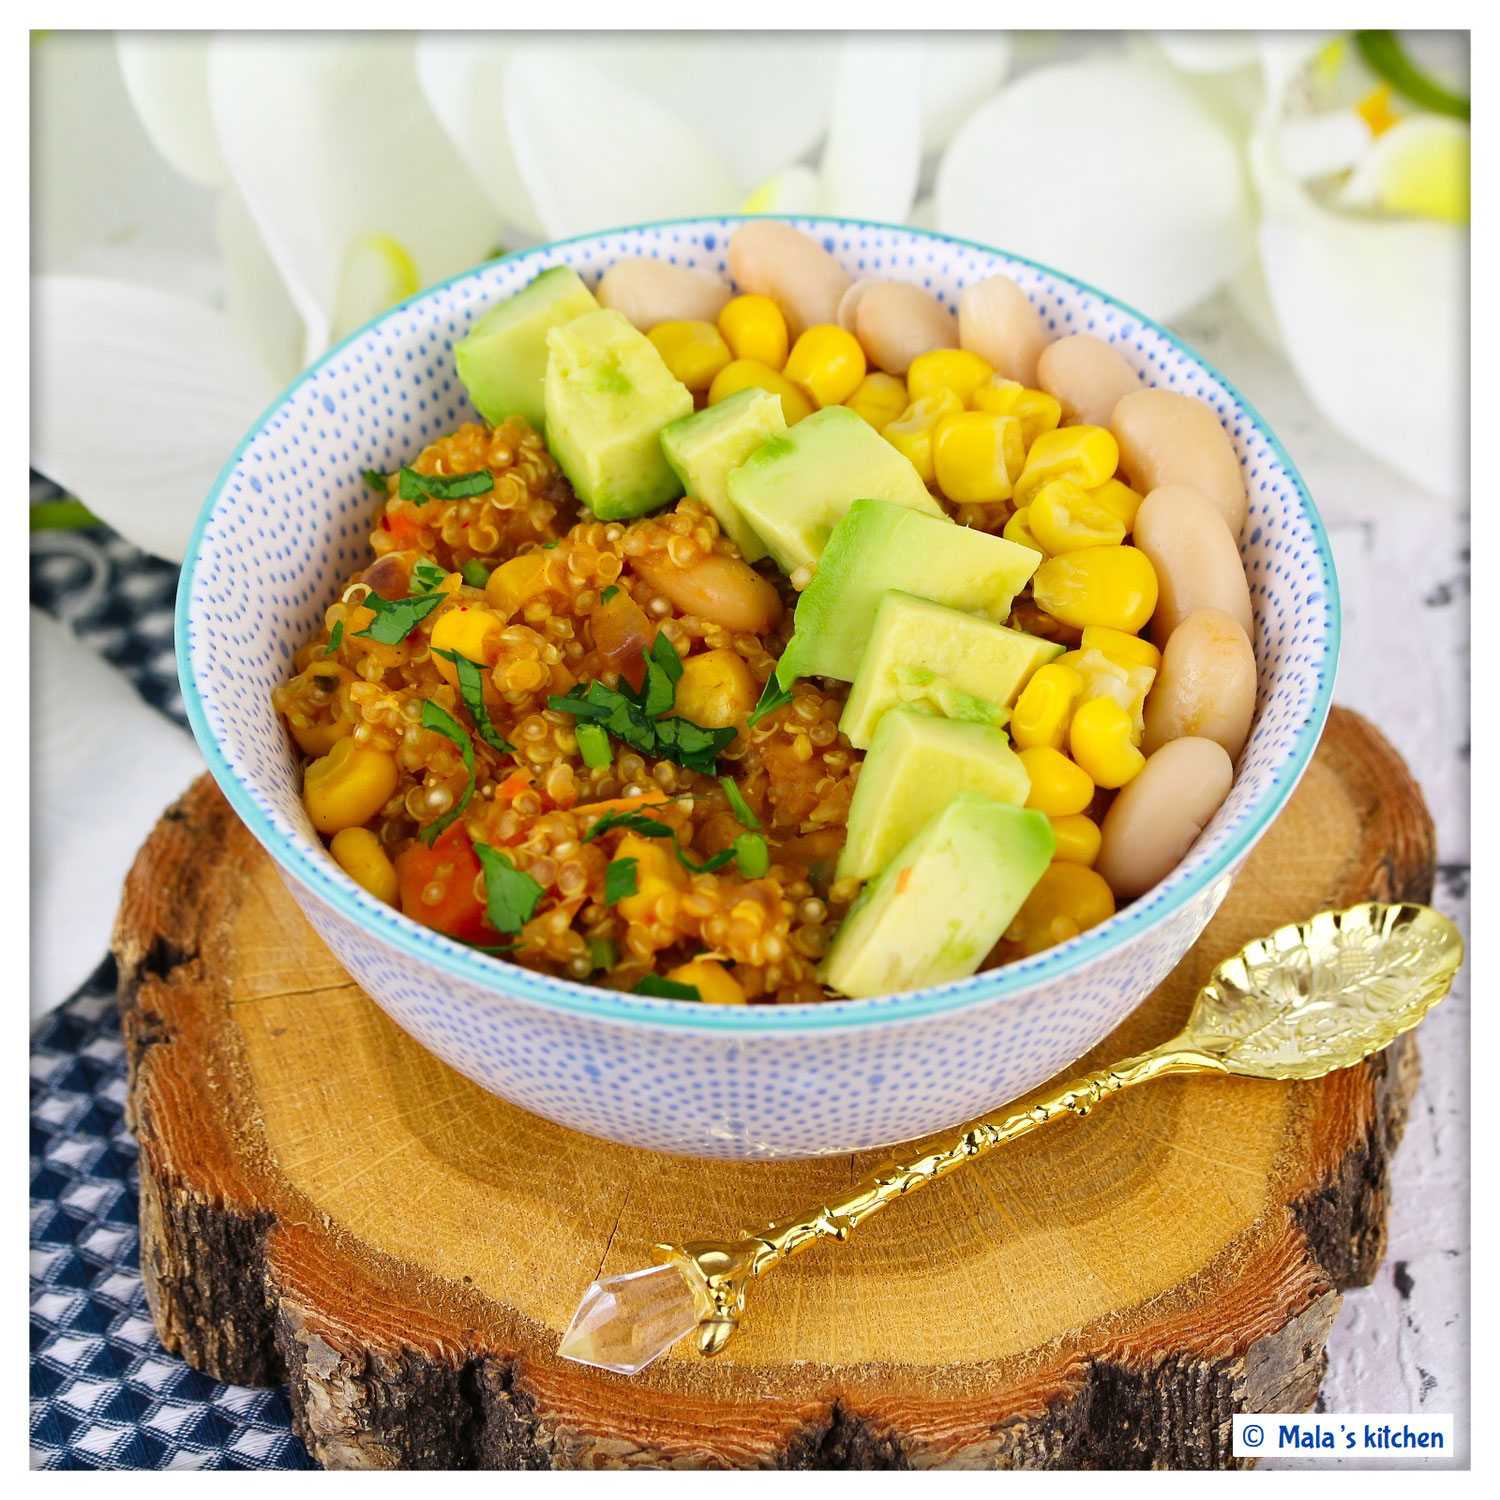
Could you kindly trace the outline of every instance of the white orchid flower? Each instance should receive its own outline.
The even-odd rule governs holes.
[[[1161,57],[1119,52],[1045,64],[1021,75],[973,113],[950,141],[935,179],[938,228],[1031,257],[1102,287],[1158,319],[1171,319],[1237,275],[1251,256],[1251,204],[1239,145],[1229,130]]]
[[[1263,46],[1267,91],[1264,113],[1251,139],[1250,161],[1263,212],[1258,239],[1265,290],[1287,352],[1313,400],[1339,429],[1422,487],[1446,498],[1467,493],[1466,399],[1468,134],[1466,122],[1401,104],[1342,40],[1270,39]],[[1348,144],[1341,153],[1329,144],[1337,130]]]

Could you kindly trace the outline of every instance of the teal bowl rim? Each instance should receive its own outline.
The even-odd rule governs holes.
[[[1298,470],[1268,425],[1228,379],[1175,335],[1120,300],[1040,262],[971,240],[907,226],[833,216],[724,214],[683,217],[591,232],[518,250],[447,278],[387,309],[327,351],[267,406],[222,468],[199,513],[182,566],[175,611],[175,649],[187,717],[211,772],[236,813],[276,862],[320,901],[401,953],[484,989],[592,1020],[677,1027],[739,1036],[858,1029],[944,1014],[1048,984],[1121,950],[1198,898],[1247,854],[1280,812],[1313,756],[1330,709],[1341,636],[1341,602],[1332,551],[1321,517]],[[1322,660],[1308,667],[1323,674],[1309,717],[1250,820],[1161,911],[1143,901],[1074,939],[1039,955],[944,985],[886,996],[775,1006],[704,1006],[633,995],[545,975],[465,947],[368,898],[334,863],[294,844],[269,821],[216,742],[209,728],[187,648],[187,624],[196,562],[207,526],[232,473],[273,414],[346,347],[426,298],[500,263],[544,256],[564,246],[620,235],[677,227],[736,223],[757,218],[901,233],[1004,257],[1099,298],[1149,328],[1217,380],[1261,434],[1294,486],[1315,539],[1329,621]]]

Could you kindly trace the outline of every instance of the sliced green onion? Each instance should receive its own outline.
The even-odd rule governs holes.
[[[592,769],[609,765],[612,759],[607,732],[596,723],[578,722],[574,727],[579,749],[585,764]]]
[[[615,944],[606,939],[592,939],[588,945],[591,962],[595,971],[608,971],[618,963],[618,952]]]
[[[750,879],[760,878],[766,874],[770,864],[768,847],[763,836],[758,833],[745,833],[735,838],[733,845],[734,856],[741,874]]]
[[[483,589],[487,584],[491,571],[476,559],[470,559],[464,563],[460,569],[461,576],[466,584],[477,589]]]

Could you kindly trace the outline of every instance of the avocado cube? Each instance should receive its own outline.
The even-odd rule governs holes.
[[[521,415],[534,429],[542,429],[545,418],[543,384],[548,357],[547,332],[600,306],[578,275],[570,267],[558,266],[541,273],[526,287],[487,312],[453,351],[457,372],[478,412],[493,426],[513,415]]]
[[[864,998],[949,982],[972,975],[1005,931],[1049,863],[1056,845],[1047,816],[973,792],[956,793],[895,856],[849,911],[819,969],[822,982],[850,997]]]
[[[723,532],[737,545],[746,561],[753,563],[766,555],[766,548],[730,498],[727,484],[729,472],[744,462],[765,439],[787,431],[779,396],[752,386],[698,412],[666,425],[660,438],[666,458],[684,486],[686,494],[700,500],[715,515]]]
[[[984,724],[958,721],[907,708],[895,708],[881,718],[864,761],[849,811],[846,843],[837,865],[836,878],[867,880],[884,868],[895,854],[939,812],[954,792],[978,792],[1004,803],[1023,805],[1031,789],[1028,773],[1003,730]]]
[[[821,676],[852,682],[862,659],[881,595],[894,588],[1002,623],[1008,617],[1013,599],[1041,562],[1041,554],[1000,537],[947,522],[886,500],[857,499],[831,532],[814,577],[797,601],[794,633],[778,665],[778,679],[786,687],[798,676]]]
[[[946,714],[969,698],[1000,707],[1009,705],[1037,667],[1063,653],[1061,645],[895,589],[882,594],[865,652],[853,683],[838,727],[856,748],[868,748],[882,716],[899,703],[919,700]]]
[[[743,464],[729,472],[729,497],[758,535],[780,567],[788,574],[819,560],[831,531],[857,498],[873,497],[918,510],[946,521],[946,514],[928,490],[913,465],[856,413],[845,406],[828,406],[761,444]]]
[[[682,486],[663,453],[660,438],[665,425],[692,412],[693,396],[670,372],[653,344],[617,311],[599,309],[550,330],[544,390],[548,447],[582,501],[602,520],[626,519],[657,508],[682,495]]]

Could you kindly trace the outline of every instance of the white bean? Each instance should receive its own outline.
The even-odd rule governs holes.
[[[1141,388],[1142,382],[1117,348],[1089,334],[1076,334],[1061,338],[1045,346],[1037,360],[1037,386],[1060,402],[1063,423],[1108,426],[1115,406],[1123,396]]]
[[[871,363],[890,374],[904,376],[913,359],[933,349],[958,347],[958,329],[953,315],[928,292],[909,283],[892,281],[874,284],[857,300],[855,332]]]
[[[1175,869],[1229,793],[1233,776],[1231,761],[1223,747],[1209,738],[1185,737],[1169,741],[1147,758],[1144,768],[1117,795],[1103,819],[1101,848],[1095,867],[1120,900],[1134,899],[1153,887]]]
[[[1115,406],[1109,425],[1119,444],[1122,468],[1132,487],[1142,493],[1167,484],[1185,484],[1194,488],[1220,512],[1233,538],[1238,541],[1247,514],[1248,502],[1241,469],[1231,441],[1210,405],[1196,398],[1158,387],[1126,394]]]
[[[853,282],[840,301],[837,316],[837,323],[848,332],[857,334],[857,310],[860,302],[867,291],[881,283],[875,278],[862,278]]]
[[[1212,608],[1228,613],[1253,640],[1254,624],[1247,581],[1237,545],[1224,526],[1219,512],[1196,490],[1182,483],[1154,488],[1141,503],[1134,522],[1133,542],[1150,560],[1158,581],[1158,598],[1152,621],[1152,640],[1163,647],[1181,620],[1195,609]]]
[[[681,320],[714,322],[733,292],[725,282],[710,273],[649,258],[620,261],[605,272],[595,293],[602,306],[620,311],[639,331],[648,332],[660,323]]]
[[[851,278],[822,246],[791,226],[772,220],[758,220],[742,225],[730,239],[728,251],[730,273],[741,292],[768,295],[780,306],[794,339],[808,327],[837,322],[840,301],[851,285]]]
[[[1173,632],[1165,647],[1161,665],[1145,701],[1143,749],[1148,756],[1171,740],[1192,736],[1213,740],[1233,759],[1237,759],[1248,737],[1256,703],[1257,673],[1254,651],[1244,631],[1234,619],[1217,609],[1197,609],[1188,614]]]
[[[979,354],[1003,376],[1035,388],[1038,358],[1051,339],[1039,313],[1012,279],[998,274],[965,288],[959,302],[959,335],[961,347]]]

